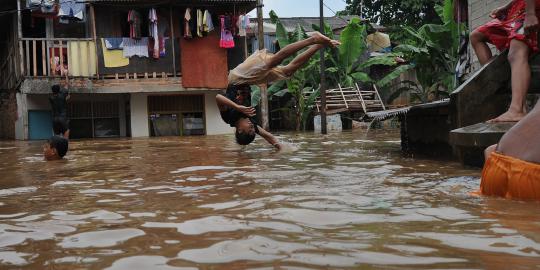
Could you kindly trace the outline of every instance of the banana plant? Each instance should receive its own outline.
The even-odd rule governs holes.
[[[404,54],[406,58],[412,62],[416,71],[418,83],[404,83],[402,87],[398,88],[394,93],[390,94],[389,102],[393,99],[399,96],[398,92],[402,93],[409,91],[413,99],[417,101],[426,102],[445,97],[453,90],[455,82],[455,72],[454,68],[458,60],[457,52],[459,47],[459,32],[464,31],[466,28],[459,28],[453,20],[452,0],[445,0],[444,5],[436,8],[443,24],[426,24],[417,29],[406,26],[403,27],[404,32],[408,35],[408,43],[396,46],[395,50]]]
[[[318,66],[314,63],[318,62],[318,57],[315,55],[305,67],[295,72],[288,80],[277,82],[270,86],[267,92],[270,101],[274,96],[281,97],[288,93],[291,97],[292,103],[288,106],[295,116],[296,129],[297,131],[306,126],[307,120],[312,110],[316,98],[316,94],[312,94],[306,100],[305,95],[305,91],[311,91],[314,87],[312,74],[318,73]],[[285,46],[292,43],[303,40],[308,37],[304,28],[298,25],[292,33],[288,33],[283,25],[274,11],[270,11],[270,16],[271,20],[276,26],[276,37],[281,47]],[[252,92],[252,104],[258,104],[260,96],[260,89],[253,87]],[[287,64],[297,55],[294,55],[283,61],[283,65]]]
[[[412,66],[408,65],[398,67],[381,80],[374,82],[366,71],[370,66],[377,65],[397,66],[396,58],[397,54],[387,54],[379,57],[369,58],[366,41],[367,33],[367,25],[358,18],[353,18],[340,35],[341,46],[325,50],[325,59],[328,87],[335,87],[339,84],[346,87],[353,86],[356,82],[375,83],[380,86],[384,86]],[[305,128],[308,119],[313,109],[320,92],[320,56],[316,53],[303,68],[295,72],[290,79],[272,84],[268,90],[268,100],[275,96],[281,97],[287,94],[291,95],[291,101],[286,108],[279,109],[293,112],[296,120],[296,131],[300,130],[301,127]],[[276,25],[276,38],[281,47],[304,39],[308,37],[305,30],[298,24],[293,32],[288,33],[275,12],[271,10],[270,15],[271,22]],[[260,96],[260,89],[256,85],[252,89],[252,106],[256,106],[259,102]],[[335,38],[329,25],[325,23],[325,33],[333,40]],[[284,66],[297,55],[294,55],[284,61]],[[314,30],[319,30],[317,25],[313,25]]]

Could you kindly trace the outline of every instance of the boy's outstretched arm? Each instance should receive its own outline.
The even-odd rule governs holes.
[[[260,136],[262,137],[269,143],[276,148],[276,149],[281,150],[281,146],[278,140],[269,132],[263,129],[262,127],[258,126],[257,126],[259,133]]]
[[[251,117],[255,116],[256,112],[254,108],[252,107],[248,107],[236,104],[236,103],[224,96],[220,94],[219,93],[216,97],[216,102],[220,111],[225,111],[229,108],[231,108],[240,112],[250,117]]]

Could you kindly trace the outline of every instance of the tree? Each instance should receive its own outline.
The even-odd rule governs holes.
[[[392,29],[396,26],[401,26],[405,25],[412,26],[419,26],[428,23],[439,23],[440,20],[435,9],[436,4],[441,4],[442,0],[364,0],[346,0],[347,5],[345,11],[340,14],[357,15],[368,19],[371,21]],[[362,9],[362,14],[359,13]]]

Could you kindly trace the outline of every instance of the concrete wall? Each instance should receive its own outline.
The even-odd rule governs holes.
[[[17,119],[17,109],[16,92],[5,92],[0,94],[0,139],[15,139],[15,122]]]
[[[469,0],[469,27],[471,31],[491,20],[489,16],[492,10],[498,7],[505,5],[510,0]],[[471,56],[472,72],[480,68],[480,65],[472,47],[469,45],[469,51]],[[491,47],[494,54],[497,54],[497,50],[492,46]]]
[[[132,137],[148,137],[150,133],[149,130],[147,97],[152,94],[140,93],[132,93],[130,105],[131,113],[131,127]],[[211,135],[232,134],[235,130],[222,121],[215,99],[217,93],[213,92],[211,93],[200,93],[204,94],[205,114],[206,134]]]
[[[26,105],[27,95],[25,94],[17,93],[16,95],[17,109],[17,119],[15,122],[15,138],[18,140],[26,140],[28,137],[28,131],[27,133],[28,127],[28,114]]]
[[[231,127],[222,120],[220,114],[219,109],[216,104],[215,97],[218,93],[205,93],[205,111],[206,127],[206,131],[207,135],[213,135],[230,134],[234,133],[234,128]]]
[[[26,94],[16,93],[16,113],[13,117],[14,119],[14,137],[19,140],[28,140],[28,111],[33,110],[51,110],[50,104],[48,100],[49,95],[43,94]],[[126,136],[126,109],[125,111],[126,96],[119,94],[104,94],[100,95],[80,94],[71,94],[71,100],[75,101],[80,100],[87,100],[91,99],[95,101],[103,101],[118,100],[119,104],[119,113],[120,135],[122,137]]]
[[[147,98],[148,94],[142,93],[134,93],[130,95],[130,105],[131,133],[132,137],[148,137],[149,135],[148,107]]]

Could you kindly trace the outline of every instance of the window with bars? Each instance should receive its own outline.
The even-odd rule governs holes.
[[[165,96],[148,96],[148,105],[150,128],[150,132],[151,136],[174,136],[205,135],[204,102],[204,95],[169,95]]]

